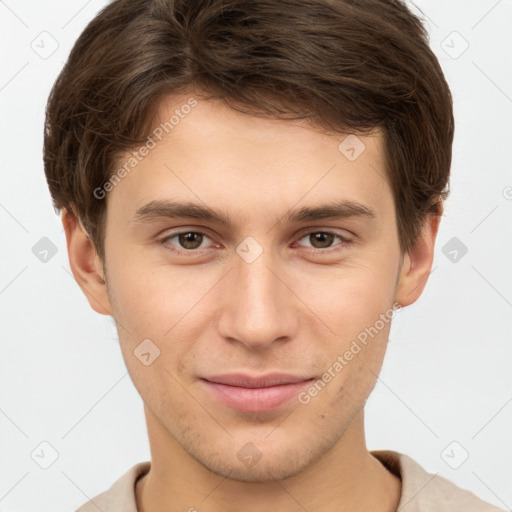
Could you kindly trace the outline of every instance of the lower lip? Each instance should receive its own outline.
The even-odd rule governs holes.
[[[310,380],[293,383],[261,388],[249,388],[233,386],[203,380],[207,387],[223,402],[230,407],[245,412],[261,413],[274,410],[288,402],[299,394],[301,390],[315,379],[308,379]]]

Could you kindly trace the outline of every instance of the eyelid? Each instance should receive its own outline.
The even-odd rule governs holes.
[[[213,241],[211,235],[204,230],[200,228],[191,228],[189,229],[182,229],[178,231],[169,233],[162,237],[157,241],[164,246],[170,245],[174,249],[170,249],[178,253],[183,254],[196,254],[208,249],[207,247],[203,248],[193,249],[186,249],[180,248],[171,244],[169,240],[177,236],[188,233],[195,233],[200,234],[208,238]]]
[[[318,228],[314,229],[308,228],[302,232],[297,235],[297,241],[301,240],[307,236],[316,233],[321,233],[333,235],[339,238],[340,242],[329,247],[323,248],[319,248],[304,246],[300,247],[307,247],[310,251],[317,252],[326,253],[334,250],[334,251],[344,247],[348,244],[352,242],[351,238],[330,229],[326,229]]]
[[[315,227],[305,228],[299,231],[297,235],[296,234],[297,239],[302,238],[306,235],[314,233],[325,233],[335,235],[345,240],[350,240],[353,235],[349,232],[344,229],[342,234],[333,228],[328,227],[324,228],[320,226],[321,227]]]

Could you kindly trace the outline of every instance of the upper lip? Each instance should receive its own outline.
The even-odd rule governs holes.
[[[239,373],[212,376],[203,379],[205,380],[214,383],[247,388],[262,388],[295,383],[302,382],[310,379],[311,378],[281,373],[273,373],[260,376],[255,376]]]

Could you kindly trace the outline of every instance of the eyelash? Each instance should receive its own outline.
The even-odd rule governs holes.
[[[351,243],[352,241],[335,232],[324,230],[311,230],[301,234],[301,236],[296,240],[300,240],[312,234],[317,233],[332,235],[340,240],[340,243],[323,249],[320,248],[308,247],[310,253],[316,254],[320,253],[327,254],[341,250]],[[163,245],[168,247],[170,246],[172,251],[181,254],[201,254],[207,248],[199,249],[177,249],[168,241],[183,234],[192,233],[199,234],[211,239],[211,238],[206,232],[199,230],[185,230],[179,232],[173,233],[160,240]]]

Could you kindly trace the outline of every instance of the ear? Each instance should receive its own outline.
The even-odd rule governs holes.
[[[442,205],[439,205],[437,214],[433,215],[428,215],[425,220],[421,231],[414,245],[409,252],[404,255],[396,291],[396,301],[403,307],[407,306],[415,302],[419,298],[425,287],[431,270],[434,254],[434,247],[442,212]]]
[[[84,293],[93,310],[101,314],[113,316],[107,290],[103,265],[90,238],[82,224],[75,215],[63,208],[61,215],[61,220],[63,224],[66,235],[69,261],[72,272],[75,279]]]

